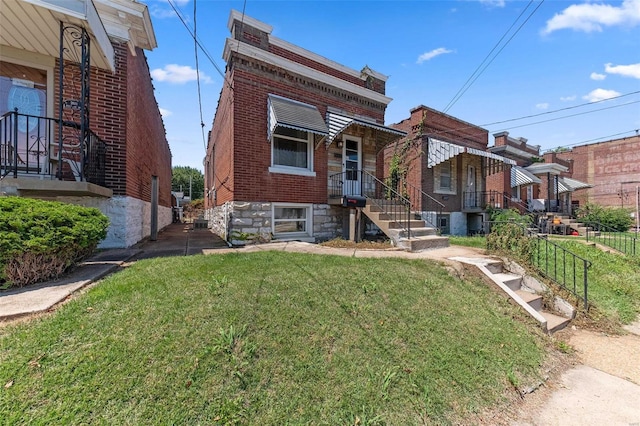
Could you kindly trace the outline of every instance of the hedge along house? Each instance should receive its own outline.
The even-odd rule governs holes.
[[[505,195],[501,192],[487,190],[486,182],[487,178],[508,169],[515,161],[486,151],[488,142],[488,130],[425,106],[421,105],[410,111],[410,117],[393,126],[408,133],[405,139],[386,148],[384,152],[384,175],[394,182],[394,186],[410,198],[416,215],[440,229],[443,234],[466,235],[481,232],[484,228],[483,223],[488,220],[487,209],[509,207],[504,204]]]
[[[227,24],[232,36],[226,40],[223,57],[227,64],[225,79],[209,138],[205,162],[205,203],[207,218],[214,231],[238,246],[250,241],[287,240],[319,241],[348,235],[353,212],[342,206],[342,195],[358,195],[372,199],[373,191],[381,189],[375,174],[383,168],[376,155],[388,144],[405,135],[403,131],[384,126],[385,109],[391,99],[384,94],[387,77],[366,67],[359,72],[273,36],[271,26],[232,10]]]
[[[1,194],[56,200],[98,208],[110,218],[111,225],[101,247],[128,247],[171,222],[171,157],[143,49],[151,50],[157,46],[147,6],[134,0],[13,0],[1,3],[0,14],[2,29],[0,36],[0,190]]]

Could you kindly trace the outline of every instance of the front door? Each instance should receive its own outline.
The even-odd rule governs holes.
[[[476,171],[474,165],[468,165],[467,170],[466,191],[466,198],[465,203],[466,207],[474,208],[479,207],[480,201],[476,196]]]
[[[361,195],[361,172],[362,166],[361,139],[353,136],[344,136],[343,155],[343,170],[345,177],[343,185],[343,195]]]

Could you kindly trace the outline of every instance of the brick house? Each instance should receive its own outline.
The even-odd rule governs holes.
[[[574,175],[573,162],[564,160],[559,154],[552,152],[540,155],[540,145],[530,145],[524,137],[517,138],[511,137],[508,132],[501,132],[493,135],[495,139],[494,145],[488,150],[512,160],[516,163],[511,167],[488,178],[487,187],[491,190],[504,193],[511,207],[517,208],[521,213],[536,212],[559,212],[571,214],[576,204],[573,200],[573,193],[591,186],[590,184],[577,179]]]
[[[405,135],[403,131],[384,126],[385,110],[391,99],[385,95],[386,76],[365,67],[360,71],[352,69],[273,36],[271,26],[232,10],[227,24],[232,36],[226,40],[223,57],[227,64],[225,79],[209,138],[205,161],[205,206],[207,218],[214,231],[238,246],[252,241],[287,240],[319,241],[349,234],[353,224],[353,210],[342,206],[342,196],[360,196],[372,199],[372,191],[381,189],[375,173],[382,170],[376,156],[388,144]]]
[[[428,107],[421,105],[410,110],[410,117],[393,126],[408,133],[406,138],[386,148],[384,152],[384,177],[393,174],[392,166],[395,155],[400,157],[403,177],[397,183],[411,200],[414,210],[419,213],[424,220],[441,229],[443,234],[462,235],[472,234],[482,230],[484,221],[488,220],[486,211],[488,206],[502,208],[504,205],[502,192],[491,191],[486,182],[514,164],[514,161],[487,151],[488,131],[480,127]]]
[[[555,153],[557,159],[566,161],[572,165],[571,177],[580,181],[592,183],[592,187],[574,194],[573,201],[579,205],[594,203],[605,206],[635,208],[637,189],[640,185],[640,136],[634,136],[572,147],[568,151]]]
[[[38,1],[15,0],[3,3],[0,13],[3,28],[0,32],[0,194],[56,200],[98,208],[112,220],[107,237],[100,247],[128,247],[171,222],[171,156],[163,124],[155,98],[144,50],[156,48],[156,42],[147,6],[134,0],[112,0]],[[23,31],[37,27],[39,31]]]

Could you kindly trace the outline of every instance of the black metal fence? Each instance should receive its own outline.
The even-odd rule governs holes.
[[[478,209],[485,210],[489,207],[493,209],[506,209],[513,208],[517,210],[522,214],[525,214],[531,211],[530,207],[521,201],[513,200],[509,195],[499,191],[492,190],[490,191],[481,191],[463,192],[463,210],[469,210]]]
[[[587,227],[586,236],[586,240],[599,243],[607,246],[627,255],[633,256],[640,255],[640,246],[638,242],[638,238],[634,235],[627,232],[619,232],[618,230],[597,222],[581,222]]]
[[[584,310],[588,310],[588,272],[591,262],[543,236],[531,232],[525,225],[513,222],[488,222],[490,232],[487,238],[487,248],[509,252],[526,261],[542,275],[551,280],[574,295],[583,302]]]

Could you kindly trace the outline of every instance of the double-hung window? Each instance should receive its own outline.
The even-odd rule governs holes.
[[[437,177],[438,179],[435,193],[444,193],[455,194],[455,169],[454,165],[452,161],[446,161],[437,165]]]
[[[307,175],[314,175],[313,168],[313,151],[312,134],[305,131],[283,127],[278,127],[275,131],[272,137],[272,165],[270,169],[271,172],[276,172]]]

